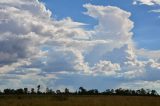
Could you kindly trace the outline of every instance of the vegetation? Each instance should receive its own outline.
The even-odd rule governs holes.
[[[18,89],[14,90],[16,89],[4,89],[4,91],[2,92],[0,92],[1,95],[22,95],[27,94],[27,95],[31,94],[35,94],[39,95],[41,94],[45,95],[45,94],[49,95],[47,94],[56,95],[115,95],[130,96],[159,96],[159,95],[156,90],[144,89],[143,88],[138,90],[124,89],[121,88],[117,89],[113,90],[115,89],[108,89],[102,92],[100,92],[96,89],[86,90],[85,88],[81,87],[80,87],[78,91],[74,92],[70,92],[68,88],[65,88],[65,90],[63,92],[59,90],[53,91],[52,89],[46,88],[46,91],[45,92],[41,92],[40,89],[40,85],[38,85],[37,88],[37,92],[33,89],[35,88],[31,88],[31,89],[29,92],[28,88],[21,89],[23,88]]]
[[[160,106],[160,97],[156,91],[155,90],[143,89],[143,88],[138,90],[122,89],[123,88],[115,89],[108,89],[102,92],[100,92],[96,89],[94,89],[88,90],[82,87],[80,87],[78,91],[74,92],[70,92],[69,88],[65,88],[63,92],[59,90],[53,91],[52,89],[46,88],[46,92],[41,92],[41,86],[39,85],[38,84],[36,92],[34,88],[31,88],[29,91],[27,87],[23,89],[22,88],[14,90],[15,89],[4,89],[4,91],[0,93],[0,106]]]

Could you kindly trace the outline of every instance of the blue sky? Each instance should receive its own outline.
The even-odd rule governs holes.
[[[159,25],[160,27],[160,20],[159,15],[158,13],[154,13],[148,12],[155,9],[159,9],[159,6],[137,5],[133,5],[133,0],[90,0],[69,0],[71,1],[65,0],[60,0],[62,1],[56,0],[42,0],[46,5],[53,13],[54,15],[53,17],[57,19],[62,19],[66,17],[70,17],[75,21],[81,22],[89,24],[92,29],[93,24],[94,25],[97,24],[97,21],[88,16],[82,13],[86,11],[86,10],[87,9],[83,8],[83,4],[90,3],[96,5],[101,5],[106,6],[110,5],[112,6],[116,6],[122,9],[132,13],[130,19],[134,21],[135,26],[133,30],[134,35],[133,38],[137,44],[138,47],[141,48],[149,49],[154,50],[159,50],[160,48],[159,44],[160,40],[159,33],[160,35]]]
[[[107,88],[121,88],[138,89],[142,88],[151,89],[155,89],[160,93],[160,77],[159,79],[160,71],[160,29],[159,31],[160,23],[160,0],[81,0],[6,0],[1,0],[0,3],[0,79],[1,89],[8,88],[14,88],[25,87],[32,88],[39,84],[41,85],[43,90],[47,87],[55,89],[63,89],[66,87],[72,90],[76,90],[79,86],[83,86],[88,89],[92,88],[96,88],[100,90],[104,90]]]

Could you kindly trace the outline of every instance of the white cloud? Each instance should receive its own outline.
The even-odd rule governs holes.
[[[135,51],[133,46],[129,44],[126,44],[124,45],[120,48],[116,48],[112,51],[105,54],[104,57],[105,58],[109,60],[110,60],[115,63],[124,64],[124,62],[131,61],[135,61],[136,59]]]
[[[116,43],[123,42],[130,42],[130,40],[132,37],[132,32],[130,32],[133,27],[133,23],[129,18],[131,15],[131,13],[125,11],[117,7],[107,6],[97,6],[89,4],[85,4],[84,6],[87,10],[86,14],[92,17],[97,19],[98,21],[98,25],[95,26],[95,35],[93,35],[93,39],[106,39],[115,40],[119,41]]]
[[[137,54],[140,58],[145,59],[152,59],[156,60],[160,59],[160,50],[151,50],[141,49],[137,49],[136,52],[136,56]]]
[[[134,47],[134,42],[132,38],[133,33],[131,31],[135,24],[130,20],[131,13],[123,10],[117,7],[109,6],[98,6],[90,4],[85,4],[84,7],[88,10],[84,13],[90,16],[98,21],[98,23],[93,30],[87,30],[82,27],[86,25],[86,23],[76,22],[72,19],[68,17],[58,21],[52,18],[51,17],[51,12],[46,9],[45,5],[37,0],[15,0],[13,3],[13,0],[0,0],[0,5],[0,68],[2,76],[0,78],[9,77],[13,75],[17,76],[15,80],[20,79],[15,86],[22,85],[26,83],[30,86],[36,83],[36,81],[44,85],[52,79],[57,79],[57,74],[68,74],[75,73],[100,76],[103,75],[109,77],[119,78],[126,79],[133,79],[142,77],[145,79],[151,79],[150,73],[153,73],[154,77],[159,72],[160,68],[160,64],[158,59],[156,60],[152,54],[158,55],[158,51],[151,51],[142,49],[138,50]],[[138,58],[145,57],[145,60]],[[158,76],[157,78],[151,80],[158,80]],[[28,79],[33,78],[32,81]],[[9,80],[8,82],[13,82]]]
[[[134,0],[134,4],[138,4],[136,3],[140,4],[151,5],[149,6],[153,5],[157,5],[155,4],[160,5],[160,1],[158,0]]]
[[[91,67],[87,66],[89,61],[85,61],[88,56],[86,55],[92,54],[97,45],[104,48],[99,49],[100,55],[95,57],[100,58],[95,62],[96,64],[100,61],[101,57],[109,51],[112,51],[112,49],[121,47],[125,43],[131,42],[131,38],[132,34],[130,31],[133,27],[133,23],[128,19],[131,14],[118,8],[109,6],[107,7],[100,6],[96,6],[89,4],[83,6],[88,9],[87,14],[95,18],[96,15],[103,11],[104,12],[97,17],[99,23],[93,31],[88,31],[83,28],[84,23],[75,22],[70,18],[68,18],[58,21],[51,19],[51,12],[45,8],[43,4],[37,1],[25,1],[21,0],[16,3],[11,1],[1,1],[1,14],[2,20],[0,25],[1,29],[1,42],[3,46],[1,52],[1,64],[2,68],[6,65],[11,66],[13,63],[25,60],[31,64],[26,66],[27,67],[40,68],[44,69],[61,71],[77,70],[87,72],[91,71]],[[66,58],[65,64],[63,64],[60,62],[62,66],[68,64],[71,68],[62,67],[62,70],[55,69],[55,66],[51,64],[57,64],[60,56],[64,56],[63,60]],[[20,66],[18,64],[17,68],[23,66],[25,67],[25,64],[23,64]],[[39,67],[43,64],[41,63],[47,63],[43,67]],[[114,43],[115,40],[120,41],[115,44]],[[95,10],[93,13],[90,11]],[[106,27],[105,29],[102,27]],[[106,48],[106,50],[102,49]]]
[[[120,70],[120,65],[118,64],[113,64],[109,61],[101,61],[95,65],[92,69],[93,70],[93,74],[97,74],[101,73],[107,75],[108,76],[113,75],[111,76],[116,75],[116,71],[120,71],[121,69]]]
[[[133,3],[133,5],[141,4],[154,7],[154,6],[158,5],[159,7],[160,3],[160,0],[134,0]],[[158,8],[154,9],[156,8],[153,9],[148,12],[159,13],[160,13],[160,9]]]
[[[76,72],[81,71],[88,72],[89,70],[88,65],[87,67],[87,63],[84,62],[84,58],[80,51],[75,49],[63,49],[65,48],[54,51],[56,50],[53,50],[50,52],[52,53],[49,53],[47,61],[45,67],[44,65],[44,70],[49,71],[57,72],[58,70],[58,72],[61,71],[68,71],[66,72],[78,71]]]
[[[155,9],[157,10],[152,10],[149,12],[160,13],[160,9]]]

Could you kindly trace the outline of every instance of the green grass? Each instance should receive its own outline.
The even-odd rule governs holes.
[[[35,95],[25,96],[27,95],[23,95],[19,96],[0,96],[0,106],[160,106],[160,97],[156,97],[138,96],[67,96],[69,97],[63,96],[56,96],[38,95],[40,96]]]

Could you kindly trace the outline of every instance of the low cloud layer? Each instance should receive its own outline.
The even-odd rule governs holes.
[[[0,71],[0,77],[3,81],[0,82],[3,88],[10,86],[11,83],[16,83],[13,87],[26,86],[32,86],[38,84],[45,86],[74,86],[70,83],[66,82],[61,85],[56,85],[54,81],[60,82],[64,77],[64,75],[68,75],[72,80],[81,80],[81,76],[85,77],[100,78],[99,80],[103,81],[102,76],[114,83],[117,81],[122,80],[117,86],[129,80],[136,82],[137,81],[149,81],[156,82],[160,80],[158,76],[160,73],[160,60],[159,51],[153,51],[136,48],[132,39],[133,34],[132,30],[134,26],[134,22],[130,19],[131,13],[117,7],[109,6],[99,6],[88,4],[82,6],[88,10],[83,14],[85,14],[98,21],[98,24],[94,26],[94,28],[90,30],[84,29],[85,23],[76,22],[69,17],[59,20],[54,19],[54,14],[50,11],[46,9],[45,5],[37,0],[17,0],[13,2],[12,0],[1,0],[0,3]],[[152,53],[158,56],[156,57],[152,56]],[[76,78],[73,76],[79,76],[80,76]]]

